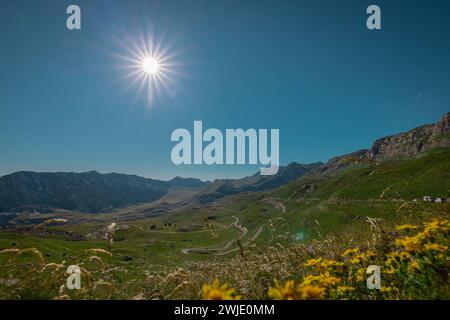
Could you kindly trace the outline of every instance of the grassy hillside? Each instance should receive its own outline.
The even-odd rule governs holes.
[[[333,177],[312,177],[301,179],[296,182],[280,188],[272,194],[285,198],[293,198],[298,197],[328,199],[332,198],[345,199],[359,199],[363,200],[374,199],[397,199],[412,200],[416,198],[421,198],[425,195],[431,195],[437,197],[450,197],[450,149],[434,149],[414,160],[398,160],[383,162],[378,164],[366,165],[360,168],[350,168],[343,173]]]
[[[373,164],[357,164],[338,175],[325,177],[321,176],[305,177],[271,192],[268,196],[278,199],[284,203],[287,209],[287,220],[292,223],[291,229],[286,231],[294,232],[296,228],[306,233],[317,235],[314,225],[316,220],[320,225],[323,232],[332,232],[349,223],[367,216],[386,219],[394,222],[398,219],[397,212],[406,212],[423,207],[422,198],[426,195],[445,198],[450,197],[450,149],[440,149],[431,151],[416,159],[410,160],[398,160]],[[428,206],[439,208],[443,206],[438,204],[429,204]]]
[[[305,276],[307,270],[302,265],[311,257],[336,258],[335,253],[351,246],[376,247],[379,259],[384,259],[383,243],[387,241],[385,235],[393,230],[396,224],[420,224],[435,217],[446,218],[449,214],[449,204],[425,203],[420,200],[425,195],[448,197],[450,188],[450,149],[440,149],[428,152],[413,160],[398,160],[376,164],[354,164],[338,175],[326,176],[308,176],[269,192],[243,193],[225,198],[213,205],[183,210],[176,210],[163,215],[137,220],[120,220],[114,233],[114,244],[110,248],[105,237],[106,227],[112,222],[90,216],[83,216],[83,224],[66,223],[38,228],[0,230],[0,285],[0,298],[173,298],[200,298],[202,283],[211,283],[214,277],[228,282],[238,289],[243,298],[267,298],[267,290],[275,278],[282,280]],[[82,263],[89,281],[84,292],[60,290],[66,276],[64,272],[68,265]],[[71,235],[81,236],[84,241],[74,241]]]

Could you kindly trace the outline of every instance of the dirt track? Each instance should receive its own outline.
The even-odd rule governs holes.
[[[196,253],[203,253],[201,254],[220,252],[229,249],[236,241],[241,239],[247,235],[248,231],[248,230],[241,226],[240,221],[237,217],[233,216],[235,220],[234,222],[230,224],[227,228],[229,228],[233,227],[239,230],[240,234],[238,238],[228,241],[224,247],[220,248],[190,248],[182,249],[183,254]]]
[[[281,213],[285,213],[286,212],[286,208],[284,204],[281,202],[271,198],[266,198],[265,201],[273,205],[280,210],[281,210]]]
[[[194,253],[206,254],[210,253],[214,253],[218,255],[225,255],[239,250],[239,248],[235,248],[228,250],[237,240],[240,240],[248,234],[248,230],[240,224],[240,220],[234,216],[232,217],[236,220],[227,227],[228,228],[234,227],[239,230],[241,233],[238,238],[230,240],[226,243],[224,247],[218,248],[188,248],[180,250],[185,254]],[[271,198],[265,199],[265,201],[273,205],[283,213],[285,213],[286,209],[285,205],[281,202]],[[264,225],[263,223],[257,230],[253,236],[247,241],[242,246],[246,246],[257,239],[263,231]]]

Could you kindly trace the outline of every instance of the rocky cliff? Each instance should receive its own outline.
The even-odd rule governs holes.
[[[425,125],[406,132],[382,138],[375,141],[370,150],[367,151],[367,157],[372,160],[376,160],[376,161],[399,157],[408,157],[417,155],[432,148],[439,147],[450,147],[450,113],[446,113],[436,124]]]
[[[404,133],[389,136],[376,140],[370,149],[364,149],[330,159],[328,162],[309,171],[306,175],[325,175],[336,174],[340,172],[344,169],[356,163],[364,163],[402,158],[408,158],[415,157],[428,150],[438,147],[450,147],[450,113],[447,113],[436,123],[421,126]]]

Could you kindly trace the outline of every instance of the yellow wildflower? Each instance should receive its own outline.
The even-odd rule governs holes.
[[[424,245],[424,247],[426,251],[434,251],[445,252],[449,249],[447,248],[449,247],[441,245],[434,243],[428,243]]]
[[[357,248],[353,248],[355,249],[347,249],[342,255],[342,257],[347,257],[345,256],[352,255],[358,253],[359,253],[359,249]]]
[[[301,299],[306,300],[310,300],[319,299],[323,298],[324,290],[325,289],[317,286],[305,285],[307,286],[299,286],[298,290],[300,294]]]
[[[418,262],[415,260],[411,262],[408,266],[408,271],[411,272],[415,271],[416,270],[420,270],[420,266]]]
[[[357,270],[356,277],[356,281],[360,282],[365,281],[366,277],[366,270],[362,268],[361,268]]]
[[[411,259],[413,257],[407,252],[402,251],[400,252],[396,252],[394,251],[387,254],[388,259],[385,261],[399,262],[401,262],[405,260]]]
[[[399,246],[403,247],[406,251],[411,252],[417,252],[419,253],[423,251],[422,238],[421,234],[416,235],[418,236],[411,237],[407,236],[396,240],[396,245]]]
[[[383,286],[380,288],[380,292],[385,293],[389,293],[395,290],[393,289],[395,288],[387,286]]]
[[[344,265],[342,262],[338,262],[334,260],[328,260],[320,258],[316,259],[311,259],[307,261],[304,265],[304,266],[309,267],[313,267],[319,271],[323,271],[329,269],[334,269],[342,267]]]
[[[341,279],[333,276],[331,276],[329,272],[326,272],[326,273],[318,275],[309,275],[305,277],[302,283],[302,285],[306,285],[317,284],[321,286],[326,286],[324,287],[332,286],[342,281]]]
[[[404,224],[406,225],[402,225],[396,226],[396,230],[402,231],[405,230],[405,231],[417,229],[418,227],[414,225],[408,224]]]
[[[215,279],[212,286],[208,284],[204,284],[202,290],[202,296],[203,300],[239,300],[241,296],[234,296],[235,290],[231,288],[228,288],[228,284],[226,284],[220,285],[219,279]]]
[[[292,280],[288,280],[284,286],[284,287],[280,285],[278,281],[275,281],[275,287],[273,287],[269,288],[268,292],[268,296],[273,299],[278,300],[294,300],[296,297],[295,286],[295,282]]]
[[[268,296],[273,299],[278,300],[306,300],[319,299],[323,298],[326,289],[316,284],[305,283],[305,280],[301,285],[296,286],[294,281],[290,280],[285,283],[285,286],[280,285],[277,280],[274,287],[269,288],[268,292]]]
[[[385,272],[388,274],[392,274],[396,272],[398,270],[391,264],[387,264],[386,267]]]
[[[431,222],[424,223],[424,228],[425,226],[424,232],[428,235],[434,234],[440,232],[448,232],[450,229],[450,225],[449,220],[445,219],[441,220],[435,218],[430,221]]]
[[[304,266],[309,267],[314,267],[318,265],[320,265],[322,259],[320,258],[316,259],[311,259],[307,261],[304,265]]]
[[[321,276],[309,275],[307,275],[304,279],[302,283],[303,285],[307,285],[318,282],[319,280],[320,282]]]
[[[375,257],[376,255],[376,253],[370,250],[368,250],[367,252],[366,250],[366,255],[369,257]]]
[[[338,286],[337,289],[337,293],[340,294],[345,294],[349,292],[351,292],[355,290],[356,289],[350,286]]]
[[[362,254],[359,254],[357,255],[350,260],[350,263],[353,264],[359,264],[363,262],[367,261],[367,259],[366,255]]]
[[[394,251],[387,254],[387,258],[385,262],[386,269],[386,273],[391,274],[395,273],[400,267],[402,263],[413,258],[412,257],[408,252],[401,251],[403,252],[396,252]]]

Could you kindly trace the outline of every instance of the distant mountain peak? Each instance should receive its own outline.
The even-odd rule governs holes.
[[[194,188],[203,187],[211,183],[207,181],[206,182],[196,178],[185,178],[178,176],[177,176],[167,182],[173,187],[187,187]]]

